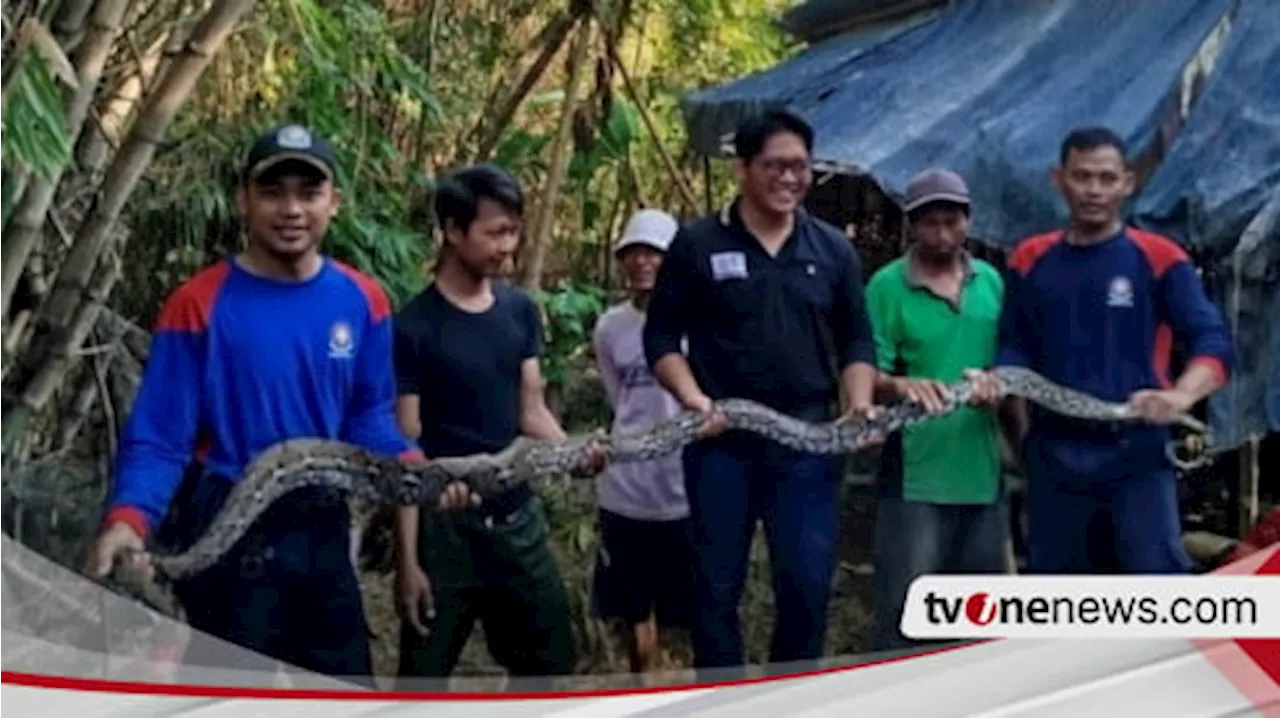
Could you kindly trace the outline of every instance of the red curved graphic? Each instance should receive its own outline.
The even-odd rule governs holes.
[[[382,691],[355,689],[304,689],[187,685],[174,685],[100,679],[82,679],[9,671],[0,672],[0,682],[31,687],[82,691],[178,697],[384,701],[475,701],[573,699],[681,692],[705,689],[758,684],[845,672],[945,653],[990,642],[983,640],[848,666],[840,666],[790,674],[725,681],[649,687],[572,691],[520,692]]]

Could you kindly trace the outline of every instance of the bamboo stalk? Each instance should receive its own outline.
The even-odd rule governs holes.
[[[35,351],[28,351],[23,363],[35,374],[22,391],[22,403],[35,411],[44,407],[75,361],[75,353],[95,323],[106,294],[82,300],[82,290],[109,291],[119,273],[117,262],[100,263],[115,268],[101,285],[93,280],[98,261],[112,240],[117,221],[130,194],[145,171],[174,116],[192,92],[199,77],[245,13],[254,5],[253,0],[218,0],[198,22],[178,57],[174,58],[129,131],[129,135],[107,171],[100,195],[81,225],[38,323],[50,337]]]
[[[76,41],[84,29],[85,21],[95,9],[95,0],[63,0],[58,7],[58,12],[52,24],[52,30],[62,46],[68,48],[77,45]]]
[[[577,93],[588,55],[589,41],[592,29],[591,17],[584,17],[573,41],[568,78],[565,85],[565,96],[543,191],[537,210],[535,231],[530,236],[531,241],[519,272],[520,284],[527,287],[536,287],[540,283],[548,247],[550,243],[556,215],[555,208],[568,166],[572,142],[572,125]]]
[[[525,73],[521,80],[506,98],[497,111],[493,113],[491,122],[480,121],[488,127],[479,144],[475,155],[476,161],[484,161],[488,159],[520,105],[545,72],[547,67],[579,19],[575,15],[561,14],[551,20],[542,34],[546,39],[541,52]]]
[[[74,54],[73,62],[79,86],[64,91],[69,144],[74,145],[80,136],[125,11],[129,0],[101,0],[94,8],[90,26]],[[34,249],[39,242],[49,208],[66,167],[60,167],[49,177],[35,176],[24,193],[5,230],[5,239],[0,255],[0,313],[6,313],[18,282]]]
[[[99,395],[94,373],[91,369],[83,372],[73,399],[59,414],[60,425],[58,438],[54,445],[60,449],[64,449],[70,446],[75,437],[81,430],[88,418],[94,403]]]
[[[174,117],[190,95],[203,71],[244,14],[254,5],[253,0],[218,0],[201,19],[184,45],[182,54],[175,59],[148,99],[120,150],[110,166],[102,183],[103,192],[80,227],[43,313],[46,324],[54,329],[68,325],[75,311],[81,289],[86,285],[99,257],[109,242],[112,230],[131,193],[145,171]]]
[[[622,78],[625,87],[638,111],[642,121],[651,137],[660,156],[688,208],[694,212],[698,211],[699,204],[695,193],[673,159],[663,146],[659,135],[646,107],[632,81],[630,75],[618,54],[616,47],[610,46],[608,50],[611,59]]]
[[[133,63],[136,67],[117,82],[110,92],[104,94],[104,100],[95,108],[93,121],[86,127],[76,147],[76,157],[82,168],[92,168],[88,174],[95,174],[106,164],[106,160],[119,145],[121,136],[129,118],[160,72],[166,56],[171,53],[170,46],[180,43],[175,35],[181,28],[174,28],[163,35],[149,46],[141,60]]]
[[[95,326],[99,315],[111,290],[122,274],[122,263],[115,257],[110,257],[96,268],[86,289],[83,300],[79,303],[66,331],[61,334],[23,393],[22,404],[34,412],[44,408],[57,390],[65,381],[66,376],[78,363],[80,356],[76,350],[83,345]]]
[[[114,466],[118,450],[118,438],[121,428],[119,421],[119,413],[116,409],[115,401],[111,392],[108,374],[110,364],[116,355],[111,355],[104,362],[95,357],[91,362],[91,368],[102,406],[103,415],[106,426],[106,440],[107,446],[106,467]]]

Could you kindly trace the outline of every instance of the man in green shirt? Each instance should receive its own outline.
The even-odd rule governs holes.
[[[875,573],[877,581],[875,651],[912,646],[898,628],[910,582],[928,573],[997,573],[1006,571],[1007,514],[1003,494],[996,411],[997,393],[986,378],[972,404],[889,436],[882,451],[878,482]],[[932,411],[940,408],[945,384],[979,374],[970,371],[988,367],[994,359],[1004,280],[992,265],[969,256],[965,249],[971,201],[964,179],[946,170],[929,170],[917,176],[908,185],[904,205],[912,242],[906,253],[878,270],[867,284],[866,295],[881,374],[876,386],[882,400],[916,401]]]

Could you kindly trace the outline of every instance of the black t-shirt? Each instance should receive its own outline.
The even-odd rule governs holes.
[[[395,317],[395,365],[399,395],[419,395],[422,432],[419,443],[427,457],[464,455],[501,451],[519,436],[521,367],[525,360],[540,356],[542,345],[540,316],[536,304],[526,292],[514,286],[494,282],[494,302],[488,310],[478,313],[463,311],[444,297],[433,283],[403,307]]]

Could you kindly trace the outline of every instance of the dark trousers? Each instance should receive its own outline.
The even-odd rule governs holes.
[[[373,688],[369,637],[358,581],[349,557],[348,508],[336,492],[306,487],[286,495],[259,518],[240,541],[216,565],[173,586],[192,627],[205,634],[194,633],[183,659],[185,672],[198,682],[202,667],[256,672],[264,684],[274,679],[274,658],[293,666]],[[203,533],[225,501],[232,487],[228,482],[210,477],[194,481],[176,507],[181,519],[166,526],[169,544],[186,547]]]
[[[750,547],[757,521],[763,521],[768,545],[777,616],[770,649],[770,663],[821,658],[827,629],[827,611],[838,546],[837,508],[840,457],[803,454],[758,438],[728,435],[687,446],[683,455],[695,564],[694,612],[691,636],[695,665],[710,679],[739,675],[744,661],[744,646],[739,623],[739,606],[745,583]],[[738,671],[706,670],[739,667]]]
[[[890,497],[878,499],[875,535],[876,616],[873,643],[874,650],[892,650],[906,648],[920,643],[901,634],[900,625],[910,584],[921,575],[940,573],[1006,573],[1005,545],[1008,534],[1008,509],[1005,501],[974,505],[950,505],[911,501]]]
[[[1044,439],[1031,438],[1024,451],[1028,477],[1027,502],[1029,573],[1111,573],[1112,569],[1127,573],[1187,573],[1192,565],[1183,545],[1175,474],[1163,461],[1135,451],[1115,461],[1099,461],[1097,470],[1083,471],[1081,467],[1092,468],[1088,460],[1090,452],[1105,456],[1104,450],[1083,441],[1070,453],[1065,453],[1060,439],[1056,448],[1044,443]],[[1070,455],[1078,464],[1072,467],[1054,457]]]
[[[512,675],[527,678],[563,675],[573,672],[577,658],[569,602],[563,579],[548,546],[548,523],[540,500],[528,493],[512,507],[502,507],[503,498],[477,509],[424,515],[420,554],[433,590],[435,617],[426,624],[430,631],[423,637],[405,622],[400,629],[399,690],[423,688],[412,679],[447,677],[451,675],[477,620],[483,624],[487,646],[494,659]],[[528,687],[545,687],[549,681],[523,680]]]

